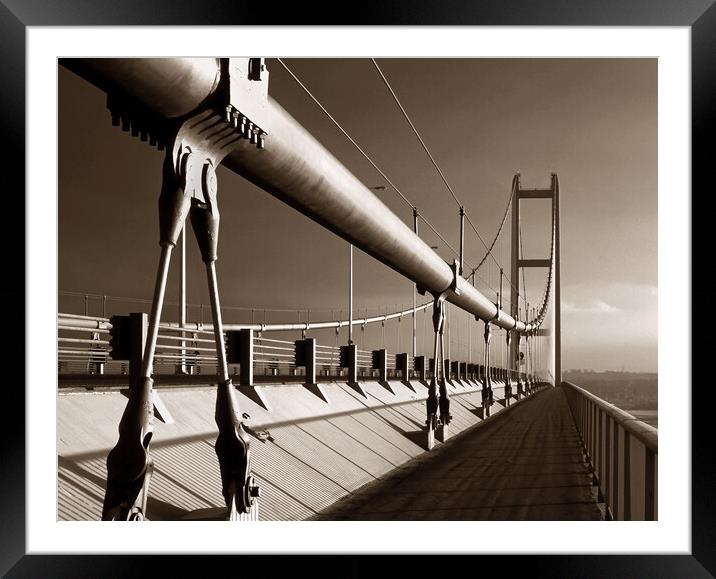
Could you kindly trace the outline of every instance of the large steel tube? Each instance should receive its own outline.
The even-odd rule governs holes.
[[[194,58],[157,58],[135,59],[92,58],[88,59],[59,59],[61,64],[106,92],[117,90],[131,96],[147,107],[166,117],[177,117],[188,113],[195,109],[215,91],[219,82],[219,63],[218,59]]]
[[[447,291],[447,300],[483,320],[492,320],[500,327],[521,332],[533,329],[504,312],[498,312],[496,306],[463,278],[457,278],[458,293],[450,290],[453,280],[452,268],[419,237],[302,126],[276,102],[270,99],[264,128],[268,133],[265,150],[260,150],[245,140],[238,142],[233,152],[224,159],[225,166],[255,184],[433,294]],[[205,100],[217,86],[220,68],[217,59],[62,59],[60,63],[105,91],[117,89],[128,95],[137,97],[143,104],[167,116],[190,110]]]

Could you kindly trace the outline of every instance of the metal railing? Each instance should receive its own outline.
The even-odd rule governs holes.
[[[595,482],[606,505],[608,518],[615,520],[658,520],[658,433],[657,429],[639,420],[630,414],[588,392],[584,389],[569,382],[562,382],[564,391],[588,459],[594,471]]]
[[[340,365],[340,348],[336,346],[322,345],[316,343],[316,362],[320,375],[327,376],[334,372],[338,372]]]
[[[112,322],[109,318],[60,313],[58,317],[58,375],[67,376],[72,385],[79,375],[129,375],[131,361],[113,358],[111,340]],[[217,360],[212,325],[195,325],[183,329],[173,322],[161,322],[152,371],[152,375],[203,375],[212,376],[217,373]],[[300,382],[307,374],[306,367],[297,363],[296,341],[268,337],[257,332],[252,334],[252,376],[247,383],[252,385],[254,377],[263,382],[273,378],[291,382]],[[348,369],[341,365],[341,346],[315,343],[315,365],[317,375],[326,380],[344,379],[349,376]],[[377,351],[356,348],[356,376],[361,379],[374,380],[381,379],[381,371],[375,365],[374,355]],[[418,379],[414,359],[408,355],[408,370],[404,373],[399,367],[396,353],[385,351],[385,379],[390,380]],[[229,372],[238,377],[241,365],[237,360],[229,363]],[[433,372],[426,367],[425,380],[431,380]],[[473,381],[477,380],[477,367],[473,372]],[[235,331],[248,329],[239,326]],[[236,383],[244,383],[244,379],[238,379]],[[458,374],[451,374],[456,379]]]
[[[262,369],[264,374],[273,376],[286,375],[290,374],[295,375],[296,364],[295,363],[295,341],[280,340],[260,337],[254,337],[254,367],[257,369]]]
[[[80,373],[97,374],[104,373],[108,362],[109,331],[111,327],[107,320],[85,316],[67,314],[58,318],[58,334],[57,338],[58,348],[58,373]],[[121,365],[115,364],[112,369],[120,373],[122,369]]]

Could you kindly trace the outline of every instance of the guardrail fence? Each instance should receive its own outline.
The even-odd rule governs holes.
[[[355,346],[336,346],[317,344],[315,338],[292,340],[270,338],[252,328],[229,329],[225,332],[228,363],[237,384],[251,387],[256,380],[265,381],[267,376],[286,381],[315,383],[318,378],[351,380],[353,371],[356,380],[430,380],[434,371],[434,359],[423,356],[412,357],[409,353],[392,353],[385,348],[366,351]],[[141,342],[141,328],[129,325],[129,316],[99,317],[60,313],[58,317],[58,375],[109,374],[130,374],[133,358],[141,360],[141,346],[132,356],[127,340]],[[195,324],[188,328],[180,328],[175,322],[160,323],[153,374],[214,375],[217,371],[213,329]],[[481,383],[485,377],[485,366],[454,360],[445,360],[448,379],[458,384]],[[506,369],[491,368],[493,382],[505,382],[508,374]],[[526,383],[527,374],[510,371],[511,384]],[[138,317],[147,314],[131,314]],[[523,394],[518,388],[516,394]]]
[[[616,520],[658,520],[658,430],[615,406],[597,397],[580,387],[568,382],[562,384],[588,459],[593,469],[596,483],[607,508],[607,517]]]

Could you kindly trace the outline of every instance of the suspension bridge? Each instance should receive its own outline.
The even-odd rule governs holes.
[[[65,520],[170,520],[425,519],[656,520],[658,447],[657,430],[574,384],[561,381],[560,181],[553,172],[542,187],[523,186],[521,174],[514,175],[494,237],[481,235],[470,207],[459,198],[377,61],[371,63],[455,205],[460,245],[453,247],[432,220],[387,175],[284,61],[276,61],[377,172],[412,215],[412,228],[269,95],[269,72],[264,59],[63,59],[59,63],[107,94],[108,123],[164,152],[159,199],[159,263],[151,300],[60,291],[58,319],[58,518]],[[226,306],[220,303],[218,256],[220,163],[348,242],[346,305],[316,310]],[[353,256],[356,248],[413,283],[412,303],[363,309],[354,303]],[[538,259],[525,257],[520,212],[524,199],[549,204],[548,251]],[[206,271],[209,305],[186,301],[186,222],[191,224]],[[171,258],[177,252],[180,269],[180,299],[176,304],[165,300]],[[426,228],[454,254],[448,262],[420,235]],[[466,233],[477,236],[480,261],[466,259]],[[528,292],[526,271],[543,273],[539,289]]]

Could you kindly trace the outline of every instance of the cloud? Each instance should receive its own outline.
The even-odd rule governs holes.
[[[656,285],[613,281],[612,282],[572,284],[562,287],[563,311],[574,313],[608,313],[616,311],[623,312],[640,312],[644,314],[655,315],[658,307],[658,289]],[[569,310],[565,307],[568,302],[574,309]]]
[[[620,309],[599,299],[597,299],[579,304],[565,300],[562,304],[562,312],[566,314],[579,313],[594,313],[609,314],[618,312]]]

